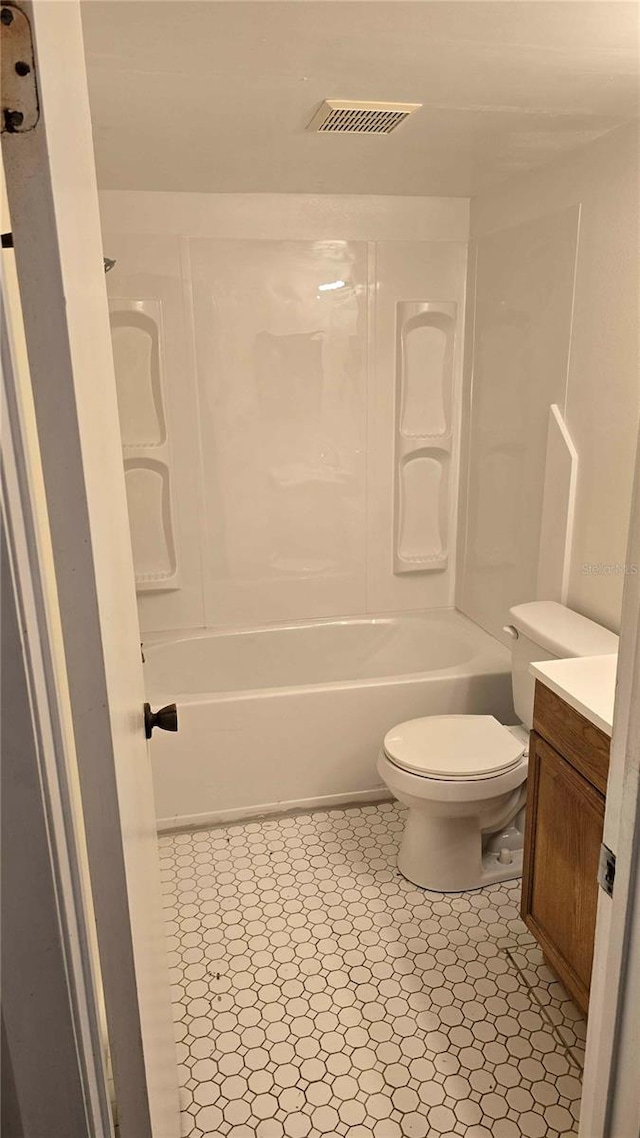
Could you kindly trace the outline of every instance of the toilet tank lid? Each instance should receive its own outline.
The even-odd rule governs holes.
[[[535,601],[514,606],[510,610],[510,617],[516,629],[539,646],[559,658],[576,657],[616,653],[618,649],[618,636],[598,624],[557,602],[545,601]]]

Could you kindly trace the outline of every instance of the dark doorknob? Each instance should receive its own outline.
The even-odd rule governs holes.
[[[166,731],[177,732],[178,726],[177,705],[173,703],[162,708],[155,712],[152,711],[149,703],[144,703],[144,712],[145,734],[147,740],[151,738],[153,728],[157,727]]]

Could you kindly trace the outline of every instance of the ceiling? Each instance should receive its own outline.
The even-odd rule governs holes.
[[[639,114],[638,4],[633,0],[104,0],[84,0],[83,15],[98,174],[100,188],[224,192],[282,192],[472,196],[491,185],[587,143]],[[390,136],[356,136],[306,133],[305,127],[323,98],[418,102],[424,105]]]

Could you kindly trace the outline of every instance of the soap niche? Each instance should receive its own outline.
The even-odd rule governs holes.
[[[110,298],[109,304],[113,353],[136,585],[138,591],[177,589],[179,584],[171,490],[172,460],[165,405],[164,380],[164,345],[161,303],[155,299]]]
[[[449,470],[450,457],[447,451],[436,448],[422,448],[401,459],[399,475],[399,509],[396,566],[396,572],[444,569],[448,563],[447,539]]]
[[[444,436],[449,432],[451,419],[451,396],[455,316],[440,310],[433,310],[421,305],[399,305],[403,309],[421,309],[411,315],[399,313],[400,345],[400,419],[399,428],[403,437],[409,439]]]
[[[448,564],[448,522],[450,506],[450,470],[452,447],[452,399],[457,309],[456,302],[406,301],[398,303],[396,311],[396,410],[395,433],[395,531],[394,572],[402,573],[444,570]]]
[[[136,307],[128,310],[119,309],[111,312],[110,321],[122,441],[124,447],[139,447],[160,446],[167,440],[161,375],[160,324],[149,312]],[[133,302],[138,306],[146,302]],[[146,303],[147,310],[151,302]]]
[[[171,501],[169,471],[164,462],[149,458],[147,459],[125,459],[125,477],[136,579],[137,584],[161,586],[176,576],[177,567],[171,513]]]

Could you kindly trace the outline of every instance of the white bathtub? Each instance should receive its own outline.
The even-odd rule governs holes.
[[[237,632],[182,634],[145,644],[147,695],[154,709],[170,701],[178,703],[179,731],[177,735],[155,731],[151,745],[159,829],[204,824],[281,810],[327,806],[386,797],[375,769],[381,737],[397,722],[420,715],[456,712],[491,713],[506,723],[513,722],[509,653],[493,638],[455,610],[441,610],[409,615],[317,622]]]

